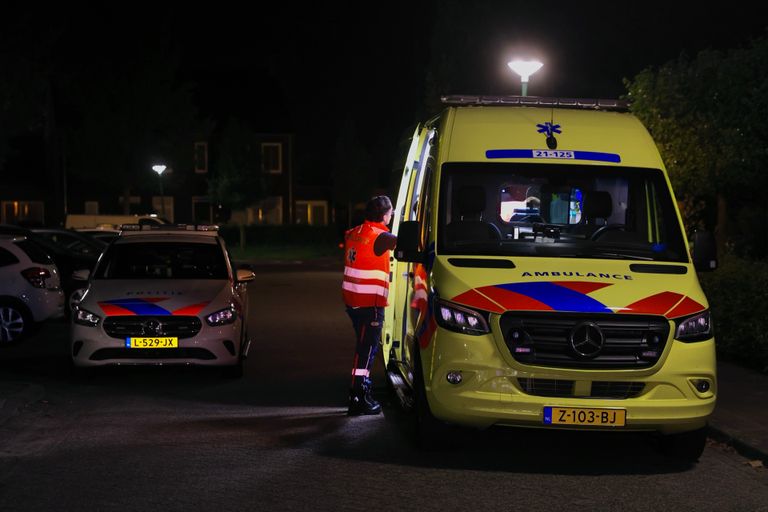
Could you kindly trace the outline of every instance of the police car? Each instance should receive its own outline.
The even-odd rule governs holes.
[[[73,315],[71,326],[71,358],[76,368],[110,365],[177,364],[225,367],[230,376],[242,375],[242,362],[248,350],[246,284],[255,278],[250,270],[235,270],[223,241],[219,236],[215,226],[124,226],[120,235],[101,256],[93,273],[80,270],[78,278],[88,280],[88,287]]]

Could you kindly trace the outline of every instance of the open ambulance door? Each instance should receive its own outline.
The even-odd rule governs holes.
[[[382,353],[389,377],[395,389],[412,385],[412,373],[406,340],[413,338],[414,325],[410,318],[410,307],[413,291],[412,285],[414,265],[408,262],[401,262],[392,258],[390,264],[390,278],[389,305],[385,311],[385,318]],[[425,177],[431,139],[434,135],[434,130],[418,126],[415,131],[406,161],[393,217],[392,231],[396,236],[401,222],[416,220],[418,208]],[[398,378],[397,374],[406,381],[395,382]]]

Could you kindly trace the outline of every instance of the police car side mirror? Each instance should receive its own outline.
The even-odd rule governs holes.
[[[238,283],[254,281],[255,275],[253,271],[245,269],[240,269],[236,271],[236,279]]]
[[[691,239],[692,247],[691,253],[695,269],[699,272],[714,271],[717,267],[717,252],[715,238],[713,234],[707,231],[695,231]]]
[[[396,258],[400,261],[419,263],[423,262],[424,256],[419,247],[420,243],[420,237],[421,229],[420,224],[416,221],[407,221],[400,223],[398,228],[397,239],[397,244],[394,253]]]

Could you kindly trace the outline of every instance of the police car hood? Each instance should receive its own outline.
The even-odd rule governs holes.
[[[92,282],[80,306],[100,315],[113,316],[142,315],[193,315],[206,314],[228,307],[233,296],[231,283],[227,280],[97,280]]]
[[[612,313],[662,315],[668,318],[676,318],[706,310],[708,305],[691,264],[635,262],[625,260],[558,258],[498,258],[441,256],[435,259],[433,267],[433,287],[440,298],[475,309],[497,313],[509,311],[548,311],[578,313]]]

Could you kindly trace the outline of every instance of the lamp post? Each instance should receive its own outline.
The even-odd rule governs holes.
[[[527,87],[530,76],[539,70],[544,64],[535,60],[530,61],[516,60],[518,59],[508,62],[508,67],[521,77],[522,91],[522,96],[527,96]]]
[[[158,174],[158,176],[160,187],[161,209],[163,218],[166,217],[164,196],[162,180],[162,173],[166,170],[167,166],[165,165],[160,164],[152,166],[152,170]]]

